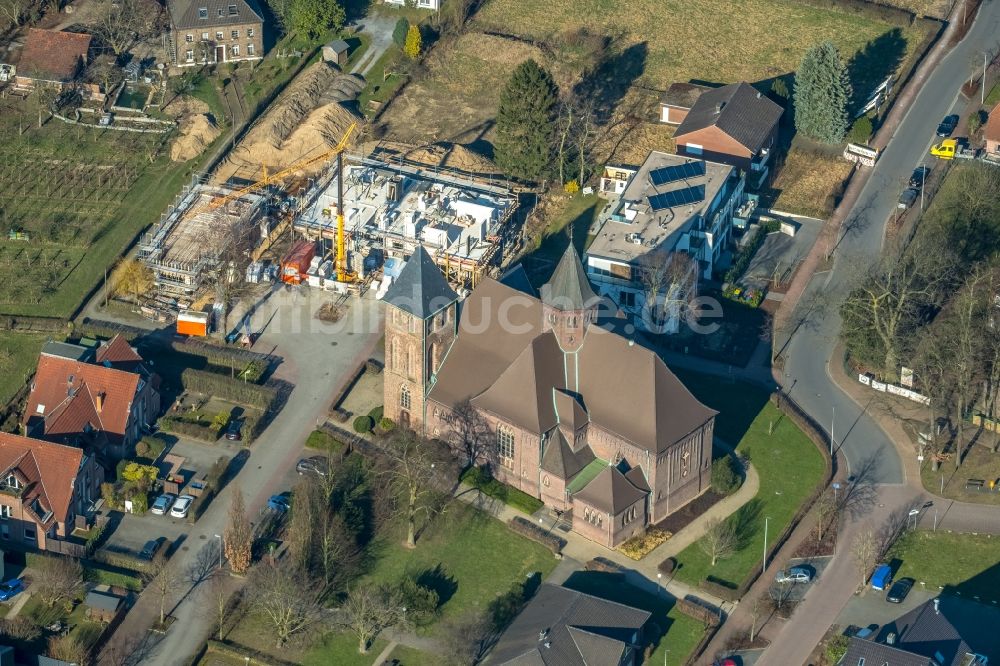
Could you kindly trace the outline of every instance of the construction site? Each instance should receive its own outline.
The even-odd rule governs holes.
[[[505,258],[519,246],[520,230],[513,220],[518,201],[514,193],[502,184],[491,184],[452,176],[443,171],[385,162],[352,154],[319,174],[304,197],[293,224],[297,236],[315,241],[326,248],[337,239],[340,213],[343,217],[348,270],[359,282],[367,283],[388,259],[389,267],[410,256],[418,244],[423,245],[456,288],[472,288],[483,275],[494,274]]]
[[[188,308],[208,279],[217,278],[226,252],[248,253],[258,246],[260,239],[268,237],[273,221],[267,214],[266,197],[259,193],[237,191],[226,187],[207,184],[195,178],[182,192],[157,223],[140,239],[137,256],[152,272],[157,293],[151,306],[167,310]]]

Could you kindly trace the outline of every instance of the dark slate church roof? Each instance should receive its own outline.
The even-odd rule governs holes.
[[[565,251],[550,280],[541,290],[541,300],[546,304],[560,310],[581,310],[595,305],[599,298],[592,289],[572,242]]]
[[[458,299],[457,295],[448,283],[441,271],[422,246],[418,245],[414,253],[407,262],[399,276],[387,290],[384,301],[422,319],[428,318]]]

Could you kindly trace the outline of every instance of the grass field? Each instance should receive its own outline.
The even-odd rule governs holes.
[[[824,219],[832,213],[836,204],[832,194],[839,190],[852,169],[852,165],[845,160],[835,156],[807,150],[793,144],[785,157],[784,164],[772,186],[772,195],[776,197],[773,209]]]
[[[189,176],[190,164],[172,164],[164,154],[166,135],[146,135],[69,125],[53,118],[38,129],[35,101],[10,98],[0,101],[0,130],[6,138],[0,145],[0,231],[24,231],[28,239],[0,239],[0,313],[68,317],[140,229],[156,220]]]
[[[710,559],[695,542],[676,556],[680,566],[675,577],[695,586],[709,575],[737,586],[760,560],[763,549],[764,523],[767,517],[769,538],[773,540],[783,532],[800,506],[822,480],[825,467],[823,457],[804,433],[769,402],[765,392],[752,386],[740,383],[728,384],[717,378],[675,370],[676,374],[701,401],[720,412],[716,422],[716,432],[726,443],[737,443],[737,451],[748,458],[757,469],[760,479],[760,488],[756,497],[739,514],[743,523],[740,546],[732,556],[721,560],[713,567]]]
[[[866,76],[877,75],[880,65],[905,61],[922,38],[921,27],[900,28],[866,16],[805,5],[792,0],[747,0],[735,12],[730,0],[638,0],[625,7],[611,0],[558,0],[542,3],[519,0],[492,0],[481,7],[471,22],[471,33],[436,47],[427,60],[427,74],[409,86],[384,114],[390,134],[406,140],[443,140],[471,144],[490,138],[499,94],[516,64],[531,56],[549,68],[560,87],[571,85],[581,73],[572,48],[560,46],[563,36],[580,28],[614,38],[606,68],[616,87],[640,81],[648,88],[662,90],[674,81],[699,80],[720,83],[737,81],[762,82],[792,72],[807,49],[822,40],[833,40],[849,58],[874,41],[874,49],[859,59]],[[487,30],[537,41],[536,45],[483,33]],[[883,46],[897,52],[890,54],[878,53]],[[620,148],[628,154],[629,138]]]
[[[48,336],[41,334],[32,334],[5,332],[0,337],[0,406],[8,403],[25,383],[29,375],[33,374],[41,348]]]
[[[979,597],[981,601],[994,604],[1000,602],[1000,544],[997,537],[986,535],[958,534],[945,532],[913,531],[904,535],[891,549],[887,559],[900,561],[894,577],[913,577],[919,584],[924,582],[929,590],[944,588],[945,592],[959,594],[964,597]]]

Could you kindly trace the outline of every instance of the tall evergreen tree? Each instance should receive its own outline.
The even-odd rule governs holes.
[[[819,44],[806,53],[795,76],[794,85],[795,122],[797,131],[810,138],[825,143],[834,144],[843,140],[849,127],[848,104],[851,94],[851,87],[846,66],[835,45],[827,41]]]
[[[496,125],[495,154],[497,163],[507,174],[528,180],[536,180],[543,176],[552,164],[553,136],[558,89],[549,72],[531,58],[519,64],[501,95],[497,115]]]

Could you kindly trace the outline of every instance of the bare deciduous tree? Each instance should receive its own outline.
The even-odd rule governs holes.
[[[184,573],[184,580],[193,585],[197,585],[207,580],[218,570],[221,550],[218,539],[213,539],[206,543],[200,548],[193,561],[189,564]]]
[[[29,16],[37,4],[37,0],[0,0],[0,16],[6,19],[16,27],[20,27]]]
[[[276,647],[281,648],[292,639],[309,633],[316,634],[313,630],[321,625],[323,616],[322,608],[318,602],[318,586],[313,584],[306,576],[293,569],[261,562],[252,571],[248,589],[252,595],[252,607],[256,613],[266,621],[276,640]]]
[[[833,529],[833,523],[838,510],[838,503],[828,488],[816,501],[813,508],[817,521],[817,541],[822,542],[828,528]]]
[[[237,574],[245,574],[249,569],[251,564],[253,540],[253,530],[247,515],[242,490],[236,485],[233,489],[232,501],[229,513],[229,522],[223,536],[226,557],[233,572]]]
[[[154,591],[159,600],[159,623],[163,626],[166,616],[166,606],[168,597],[176,590],[182,579],[181,575],[173,561],[162,559],[151,567],[144,577],[147,582],[147,586]]]
[[[357,636],[359,653],[366,654],[373,640],[385,629],[397,623],[402,617],[402,600],[398,591],[387,586],[356,585],[349,593],[342,608],[346,625]]]
[[[216,637],[220,642],[223,638],[226,620],[229,616],[231,592],[229,582],[231,577],[218,572],[209,579],[207,590],[209,601],[205,607],[208,617],[216,626]]]
[[[698,273],[697,263],[686,253],[670,252],[663,250],[654,250],[640,257],[638,270],[644,292],[644,301],[643,315],[652,331],[665,326],[672,332],[681,321],[689,317],[692,311],[692,305],[697,295]]]
[[[107,2],[97,18],[95,32],[112,50],[117,57],[125,53],[140,40],[156,33],[160,27],[161,15],[160,5],[150,0],[120,0],[116,2]]]
[[[873,527],[869,524],[864,526],[855,538],[851,550],[860,578],[860,587],[864,587],[876,564],[879,556],[879,540]]]
[[[495,436],[489,424],[478,409],[472,406],[470,400],[465,400],[457,404],[447,417],[449,425],[450,441],[451,447],[464,454],[466,464],[471,465],[490,465],[496,462],[496,455]]]
[[[706,531],[698,543],[703,552],[711,558],[711,565],[714,566],[718,560],[727,558],[736,550],[738,543],[738,537],[736,529],[730,521],[717,518],[711,518],[708,523]]]
[[[49,555],[40,555],[32,565],[32,594],[39,597],[47,606],[52,607],[61,602],[66,602],[72,599],[82,589],[83,579],[83,569],[78,560],[72,558]]]
[[[383,450],[384,455],[381,473],[396,486],[403,495],[406,508],[407,537],[405,543],[408,548],[416,548],[418,517],[422,516],[427,520],[442,510],[443,495],[440,476],[448,462],[446,452],[440,451],[433,442],[421,439],[412,433],[400,431]]]
[[[87,646],[80,642],[74,634],[66,634],[59,636],[50,636],[48,640],[47,655],[54,659],[78,666],[88,666],[91,662]]]

